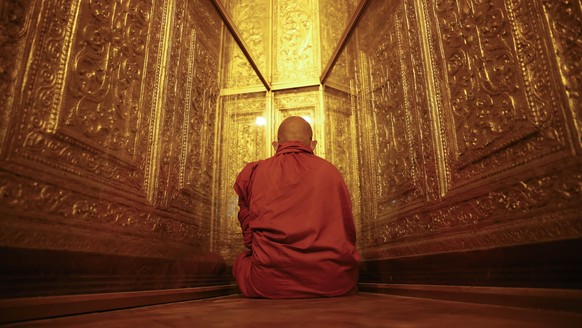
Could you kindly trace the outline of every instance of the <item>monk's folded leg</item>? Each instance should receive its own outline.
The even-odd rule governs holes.
[[[235,259],[233,266],[233,274],[240,289],[243,295],[247,297],[262,297],[257,294],[253,287],[252,282],[250,276],[251,275],[252,257],[249,253],[243,252]]]

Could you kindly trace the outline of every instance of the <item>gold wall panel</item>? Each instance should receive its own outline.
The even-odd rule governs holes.
[[[426,95],[422,90],[424,82],[422,78],[424,73],[421,63],[418,29],[414,24],[417,20],[412,2],[376,1],[369,5],[358,31],[359,63],[359,118],[358,123],[363,125],[360,131],[366,135],[366,140],[371,146],[362,151],[364,174],[368,174],[366,189],[370,189],[371,200],[376,207],[371,214],[375,217],[389,217],[405,209],[424,205],[428,199],[436,197],[435,173],[430,118],[427,106]],[[386,12],[395,13],[386,20]]]
[[[269,150],[267,144],[270,137],[269,127],[271,123],[263,126],[255,124],[257,117],[267,118],[267,95],[263,93],[235,95],[221,97],[222,129],[221,139],[222,143],[220,164],[219,191],[220,202],[217,202],[217,212],[214,225],[213,242],[213,249],[220,253],[228,261],[232,261],[244,248],[239,222],[237,218],[238,212],[238,197],[233,188],[237,176],[246,164],[269,157]]]
[[[356,96],[356,90],[352,90],[355,81],[354,76],[355,72],[357,53],[357,48],[355,38],[350,44],[345,46],[343,50],[341,51],[337,60],[330,72],[324,86],[331,87],[335,89],[350,93],[354,96]]]
[[[319,15],[321,58],[321,67],[324,67],[331,59],[332,54],[336,47],[358,3],[356,0],[343,0],[339,1],[335,0],[319,0]]]
[[[271,0],[230,0],[225,2],[226,8],[231,16],[245,43],[256,62],[255,63],[266,76],[270,76],[271,72],[271,65],[270,61],[271,55],[271,32],[272,28],[271,11]],[[230,64],[236,66],[249,65],[245,57],[237,52],[236,57]],[[260,81],[253,81],[259,83],[256,85],[261,85]],[[248,86],[248,81],[246,85],[240,86]],[[257,79],[255,74],[255,80]]]
[[[161,24],[155,24],[152,18],[162,21],[167,7],[154,12],[150,3],[127,2],[114,7],[104,3],[78,2],[55,2],[42,9],[36,35],[29,38],[33,52],[21,62],[29,61],[30,65],[26,71],[23,89],[26,90],[13,110],[21,113],[12,124],[20,129],[8,130],[10,147],[9,159],[2,165],[19,171],[27,167],[35,171],[68,174],[69,179],[86,182],[92,187],[102,189],[115,188],[133,196],[146,197],[146,169],[150,164],[147,150],[151,126],[150,113],[156,109],[142,104],[155,102],[152,98],[140,99],[140,88],[156,89],[156,79],[147,79],[145,74],[156,74],[156,55],[148,68],[144,59],[144,51],[153,51],[154,55],[160,44]],[[116,26],[127,20],[131,21],[128,30],[112,30],[111,26]],[[147,110],[138,113],[140,106]],[[132,33],[131,39],[124,33]],[[119,35],[118,39],[109,36]]]
[[[374,1],[370,3],[330,75],[329,85],[350,92],[355,110],[361,201],[361,248],[367,259],[390,258],[526,244],[582,237],[582,227],[579,220],[582,191],[580,187],[579,126],[579,37],[580,7],[570,3],[505,1],[444,1],[410,0],[406,1]]]
[[[183,214],[202,222],[207,243],[210,237],[211,207],[213,195],[213,185],[217,121],[217,111],[219,92],[219,60],[220,46],[216,41],[221,39],[221,22],[216,16],[210,16],[211,20],[199,20],[213,10],[208,3],[197,1],[177,3],[173,28],[170,59],[171,65],[168,71],[168,90],[162,126],[162,162],[159,173],[159,183],[157,199],[159,205],[180,210]]]
[[[321,66],[320,62],[318,18],[318,8],[316,0],[305,0],[293,1],[273,0],[273,57],[272,80],[273,85],[318,80]]]
[[[543,12],[539,0],[530,5],[520,2],[493,1],[481,4],[465,1],[454,4],[426,1],[426,17],[435,18],[429,21],[431,37],[431,56],[435,71],[435,83],[444,97],[437,119],[442,123],[440,136],[447,163],[443,165],[450,181],[446,189],[452,189],[487,176],[511,169],[540,157],[555,156],[565,156],[571,146],[565,123],[566,107],[559,80],[553,74],[556,68],[547,27],[541,20]]]
[[[325,135],[326,159],[335,165],[341,173],[348,187],[352,201],[353,212],[358,236],[360,232],[360,205],[361,201],[358,165],[357,138],[355,123],[355,116],[353,112],[352,101],[353,97],[350,93],[330,88],[326,88],[324,95],[325,121]]]
[[[18,2],[13,2],[3,1],[0,5],[0,46],[0,99],[2,99],[0,106],[0,159],[5,158],[6,154],[7,140],[10,123],[15,121],[16,111],[11,110],[14,106],[15,97],[18,89],[17,86],[22,83],[23,76],[22,71],[26,66],[20,64],[26,56],[26,52],[30,44],[26,41],[34,30],[36,23],[33,18],[38,14],[40,4],[36,1]]]
[[[543,6],[546,21],[544,23],[548,25],[552,44],[555,52],[564,90],[567,96],[569,108],[572,116],[572,127],[573,133],[578,137],[578,147],[582,146],[582,105],[579,92],[582,84],[582,46],[580,40],[582,25],[582,7],[579,1],[565,2],[558,2],[546,0],[540,2]]]
[[[222,76],[222,94],[233,94],[246,92],[250,89],[256,92],[257,89],[264,90],[264,86],[249,63],[238,45],[230,34],[224,31],[223,58],[222,57],[223,63],[221,72]]]
[[[216,137],[216,111],[219,92],[219,65],[222,22],[210,1],[186,1],[174,2],[151,0],[102,1],[98,0],[54,1],[2,2],[0,8],[2,13],[1,46],[2,66],[9,64],[0,82],[3,101],[1,129],[0,196],[0,247],[28,250],[49,250],[63,254],[86,253],[134,258],[137,264],[142,259],[186,260],[209,253]],[[72,292],[83,292],[82,286]]]

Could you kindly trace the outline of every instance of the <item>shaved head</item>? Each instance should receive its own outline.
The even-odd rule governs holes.
[[[310,124],[306,120],[301,117],[297,116],[290,116],[285,119],[280,125],[278,131],[278,139],[279,143],[290,141],[299,141],[307,145],[308,145],[312,139],[312,129]]]
[[[278,141],[274,141],[273,144],[274,149],[277,150],[279,145],[288,141],[297,141],[302,143],[313,150],[317,146],[317,141],[312,140],[313,132],[310,124],[306,120],[301,117],[297,116],[290,116],[283,120],[279,127],[278,132]]]

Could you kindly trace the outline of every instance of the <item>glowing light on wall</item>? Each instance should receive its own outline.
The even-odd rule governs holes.
[[[311,118],[312,117],[306,116],[301,116],[302,118],[306,120],[309,124],[313,124],[313,122]]]
[[[265,126],[267,122],[265,117],[260,116],[256,118],[256,125],[261,126]]]

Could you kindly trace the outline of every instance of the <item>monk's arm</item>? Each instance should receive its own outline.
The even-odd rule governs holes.
[[[252,171],[254,167],[253,163],[246,166],[239,174],[237,178],[235,183],[234,188],[239,198],[238,204],[239,206],[238,219],[240,223],[243,236],[243,241],[245,246],[249,249],[251,249],[252,241],[252,232],[249,226],[250,215],[249,206],[250,201],[248,198],[248,188],[251,175]]]

